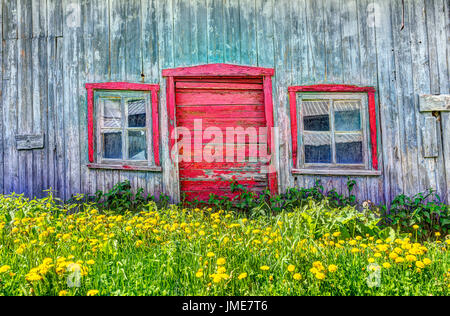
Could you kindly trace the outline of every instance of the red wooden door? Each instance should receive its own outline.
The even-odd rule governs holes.
[[[175,96],[177,128],[179,132],[183,130],[188,131],[191,136],[190,154],[186,156],[184,151],[190,148],[180,148],[180,157],[191,157],[188,161],[179,161],[180,192],[190,199],[207,200],[212,192],[221,196],[235,196],[231,193],[229,180],[234,179],[254,192],[260,192],[268,187],[267,173],[261,168],[269,162],[259,153],[267,152],[267,135],[263,87],[263,78],[235,77],[211,77],[195,78],[183,77],[175,79]],[[222,139],[215,134],[211,135],[211,131],[221,131]],[[214,158],[208,157],[208,153],[214,154]],[[179,145],[184,135],[177,140]]]

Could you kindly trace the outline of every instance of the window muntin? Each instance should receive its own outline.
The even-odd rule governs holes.
[[[369,131],[369,124],[366,116],[368,102],[366,93],[320,93],[302,92],[297,94],[297,103],[299,111],[298,119],[300,152],[299,165],[303,168],[352,169],[370,169],[368,152],[370,152],[368,139]]]
[[[95,91],[95,101],[98,122],[97,127],[97,161],[102,164],[121,165],[140,165],[145,166],[150,164],[148,160],[150,149],[149,138],[151,125],[150,121],[151,115],[151,96],[150,92],[144,91],[140,92],[122,91],[113,92],[109,91]]]

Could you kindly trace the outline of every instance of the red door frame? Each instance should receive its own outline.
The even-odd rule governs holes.
[[[263,77],[263,83],[264,103],[266,119],[266,125],[268,130],[267,145],[269,150],[271,150],[272,140],[272,128],[274,127],[272,89],[272,77],[275,72],[273,68],[266,68],[234,65],[220,63],[216,64],[211,64],[188,67],[182,67],[170,69],[166,69],[162,71],[162,76],[166,77],[167,91],[166,90],[169,130],[169,150],[174,147],[175,141],[171,137],[176,125],[175,78],[180,77],[244,77]],[[272,195],[278,194],[278,188],[277,171],[268,174],[268,181],[269,189]],[[271,152],[270,154],[275,154]]]

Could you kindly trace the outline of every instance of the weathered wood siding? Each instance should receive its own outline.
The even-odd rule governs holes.
[[[273,90],[275,125],[281,128],[277,140],[278,152],[279,186],[281,190],[294,186],[312,186],[317,176],[291,176],[292,155],[289,113],[288,86],[327,83],[375,86],[380,119],[379,130],[380,165],[384,174],[379,177],[356,177],[358,198],[379,202],[388,201],[401,192],[411,194],[434,187],[440,195],[448,198],[450,190],[450,112],[444,112],[434,121],[432,112],[419,112],[419,94],[449,94],[449,0],[404,0],[404,26],[401,30],[403,8],[400,0],[119,0],[1,0],[0,63],[2,71],[0,118],[0,192],[25,193],[30,196],[42,196],[45,189],[52,188],[64,199],[74,194],[107,190],[116,182],[129,179],[134,187],[144,187],[150,194],[167,193],[176,199],[179,193],[178,171],[169,159],[165,80],[161,72],[165,68],[221,62],[275,68]],[[162,173],[91,170],[87,168],[87,119],[85,82],[124,81],[161,84],[159,103]],[[17,149],[16,135],[38,136],[44,134],[44,148]],[[336,187],[342,192],[346,190],[347,177],[320,177],[325,187]],[[436,130],[429,130],[431,124],[436,124]]]

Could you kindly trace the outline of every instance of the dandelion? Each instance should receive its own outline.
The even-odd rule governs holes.
[[[260,269],[260,270],[265,271],[269,270],[270,269],[269,266],[263,265],[265,266],[261,266]]]
[[[58,296],[67,296],[68,292],[65,290],[61,290],[58,294]]]
[[[383,268],[387,269],[391,268],[391,264],[388,262],[384,262],[386,263],[383,263],[382,267],[383,265]]]
[[[215,256],[216,255],[212,252],[208,252],[207,254],[207,258],[208,256],[210,258]]]
[[[0,267],[0,273],[4,273],[10,270],[12,268],[8,265],[3,265],[5,266]]]
[[[423,261],[423,262],[425,265],[429,265],[433,262],[428,258],[424,258]]]
[[[319,280],[324,280],[325,278],[325,274],[320,272],[319,272],[315,274],[315,277]]]
[[[415,266],[416,264],[416,267],[421,269],[425,268],[425,264],[421,261],[416,261]]]
[[[97,290],[90,290],[87,292],[87,296],[95,296],[100,292]]]
[[[289,272],[294,272],[295,270],[295,266],[293,265],[289,265],[287,269]]]
[[[225,265],[226,261],[226,259],[224,258],[221,258],[217,259],[217,265],[220,266]]]
[[[395,259],[395,262],[399,264],[404,262],[406,260],[402,257],[399,257]]]
[[[297,273],[296,272],[293,276],[293,279],[296,280],[300,280],[301,278],[301,274]]]
[[[419,226],[417,225],[413,225],[413,229],[416,230],[420,229],[419,228]]]
[[[202,278],[204,275],[203,271],[201,270],[199,270],[196,274],[195,276],[198,278]]]
[[[241,273],[238,277],[239,280],[241,280],[247,277],[249,275],[245,272],[243,273]]]
[[[332,273],[336,272],[338,269],[338,267],[336,265],[332,264],[328,266],[328,271]]]

